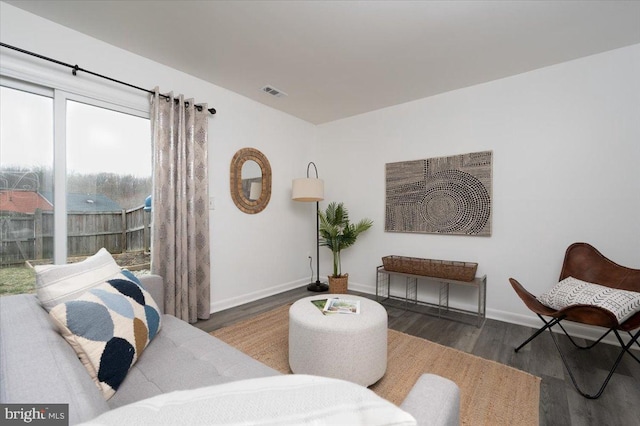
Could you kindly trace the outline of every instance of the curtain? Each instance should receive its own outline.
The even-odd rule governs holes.
[[[208,202],[208,115],[206,104],[196,106],[191,98],[185,102],[182,94],[175,98],[172,93],[167,95],[170,99],[162,98],[156,88],[152,101],[151,118],[153,153],[152,233],[151,256],[151,272],[163,276],[165,285],[164,311],[192,324],[199,319],[208,319],[210,314],[210,276]]]

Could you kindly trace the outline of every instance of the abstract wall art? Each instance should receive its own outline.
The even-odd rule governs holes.
[[[456,235],[491,236],[492,198],[492,150],[474,153],[386,164],[386,192],[385,231],[394,232],[430,233]]]

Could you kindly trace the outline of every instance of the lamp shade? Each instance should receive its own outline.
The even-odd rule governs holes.
[[[324,199],[324,184],[323,180],[316,178],[299,178],[293,180],[292,189],[292,199],[296,201],[311,202],[320,201]]]

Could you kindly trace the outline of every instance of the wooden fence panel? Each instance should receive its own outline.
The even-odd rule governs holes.
[[[125,249],[121,241],[121,235],[124,230],[122,224],[122,215],[120,212],[92,213],[71,213],[67,215],[67,222],[68,256],[80,256],[93,254],[102,247],[106,248],[110,253],[122,253]]]
[[[53,239],[54,221],[53,212],[47,211],[49,212],[42,212],[42,221],[41,225],[42,229],[42,233],[40,235],[36,234],[36,245],[41,244],[42,246],[41,250],[42,252],[42,259],[53,259],[53,254],[54,248]]]
[[[140,250],[149,251],[150,243],[150,212],[144,211],[144,205],[135,209],[127,210],[126,213],[126,243],[127,251],[135,251]]]
[[[68,257],[91,255],[103,247],[113,254],[122,253],[126,251],[150,251],[150,212],[144,211],[144,205],[137,208],[120,212],[84,213],[68,213],[67,218],[67,252]],[[34,214],[25,214],[0,217],[0,265],[21,263],[31,259],[53,259],[53,213],[38,211]]]
[[[34,219],[33,215],[20,215],[18,216],[6,216],[0,217],[0,264],[8,264],[23,261],[27,257],[35,257]]]

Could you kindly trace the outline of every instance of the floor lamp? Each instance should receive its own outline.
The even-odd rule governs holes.
[[[324,181],[318,178],[318,173],[316,165],[311,161],[307,167],[307,178],[293,179],[292,190],[292,199],[296,201],[309,202],[316,202],[316,236],[317,242],[316,246],[317,250],[316,256],[317,262],[317,267],[316,271],[317,277],[316,281],[309,284],[306,288],[311,291],[318,292],[328,291],[328,285],[319,281],[319,219],[318,215],[319,209],[319,201],[324,200]],[[314,168],[316,176],[315,178],[309,178],[309,171],[312,164]]]

